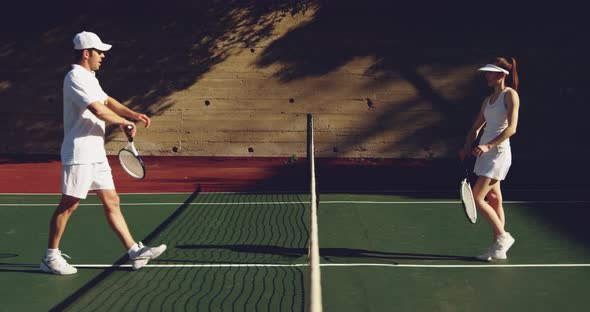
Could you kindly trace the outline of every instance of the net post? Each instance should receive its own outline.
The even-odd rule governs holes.
[[[322,305],[321,279],[320,268],[320,259],[319,246],[318,229],[317,210],[318,204],[315,171],[315,156],[314,147],[313,124],[313,115],[309,113],[307,115],[307,155],[310,172],[310,190],[311,194],[310,203],[311,207],[310,220],[309,266],[310,273],[309,302],[309,311],[314,312],[320,312],[323,310]]]

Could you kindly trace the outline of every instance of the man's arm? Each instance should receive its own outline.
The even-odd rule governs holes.
[[[104,121],[122,126],[122,127],[130,125],[134,127],[133,123],[124,118],[123,118],[101,103],[99,102],[93,102],[87,107],[95,116]]]
[[[105,102],[105,106],[111,110],[111,111],[120,116],[127,117],[136,120],[141,121],[145,123],[145,127],[148,128],[151,122],[149,117],[147,115],[138,113],[128,108],[115,99],[109,96]]]

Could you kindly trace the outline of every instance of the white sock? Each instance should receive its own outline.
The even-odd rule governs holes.
[[[140,249],[138,244],[136,242],[127,252],[130,257],[133,258],[136,256]]]
[[[49,247],[46,251],[45,256],[45,258],[50,258],[59,254],[59,249],[49,249]]]

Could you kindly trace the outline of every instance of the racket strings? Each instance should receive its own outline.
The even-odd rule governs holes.
[[[471,187],[470,187],[469,183],[465,182],[463,182],[461,186],[461,197],[463,205],[464,205],[465,211],[468,217],[472,223],[475,223],[477,219],[477,210],[474,199]]]
[[[134,177],[139,178],[143,178],[145,172],[144,167],[140,160],[131,152],[127,150],[121,150],[119,154],[119,160],[121,165],[125,171]]]

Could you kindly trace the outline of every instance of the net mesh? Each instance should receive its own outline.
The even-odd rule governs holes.
[[[139,159],[131,152],[127,150],[123,149],[118,154],[119,161],[123,169],[130,175],[135,178],[144,178],[145,172],[143,165]]]
[[[310,173],[310,190],[311,194],[310,225],[309,258],[310,278],[310,294],[309,311],[316,312],[322,312],[322,307],[321,278],[320,271],[320,260],[318,232],[317,209],[319,200],[317,194],[315,162],[313,123],[313,114],[307,114],[307,158],[309,163]]]

